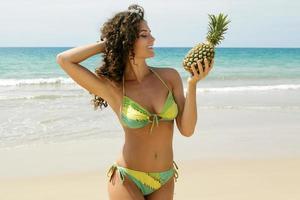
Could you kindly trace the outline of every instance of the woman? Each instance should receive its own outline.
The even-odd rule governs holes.
[[[57,61],[66,73],[76,82],[95,96],[94,102],[95,108],[110,105],[120,121],[124,130],[125,142],[119,157],[108,171],[109,180],[108,185],[109,198],[113,200],[136,200],[145,199],[149,200],[162,199],[166,200],[173,199],[174,181],[177,177],[177,166],[173,160],[173,154],[172,143],[174,118],[181,134],[188,137],[193,134],[197,119],[196,98],[196,84],[208,74],[212,67],[213,61],[210,66],[206,61],[204,72],[200,63],[197,63],[201,73],[196,72],[196,66],[191,66],[194,75],[189,77],[186,98],[184,97],[182,80],[178,72],[172,68],[154,68],[147,65],[146,59],[154,56],[153,46],[155,39],[152,35],[145,19],[143,8],[137,5],[130,5],[128,10],[118,13],[106,22],[101,29],[101,42],[95,43],[70,49],[57,55]],[[96,70],[96,75],[78,63],[98,53],[103,53],[103,65]]]

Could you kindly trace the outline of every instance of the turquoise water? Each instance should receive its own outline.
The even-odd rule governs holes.
[[[227,80],[260,80],[264,79],[271,80],[279,80],[291,82],[290,79],[298,83],[300,75],[300,48],[217,48],[214,69],[207,79],[208,80],[222,81]],[[67,78],[67,76],[59,67],[56,63],[55,58],[57,54],[69,48],[0,48],[0,85],[13,84],[12,79],[18,80],[29,79],[33,81],[40,78]],[[180,73],[182,78],[186,78],[189,74],[183,70],[181,63],[184,56],[190,48],[155,48],[155,57],[147,60],[149,65],[159,67],[164,67],[164,66],[176,68]],[[94,72],[96,66],[100,65],[101,55],[96,55],[81,63]]]
[[[0,48],[0,147],[11,147],[29,144],[66,141],[94,137],[115,137],[120,135],[121,127],[116,116],[111,113],[109,108],[95,112],[90,102],[92,96],[82,88],[73,82],[59,66],[56,62],[56,55],[69,48]],[[222,109],[257,110],[291,112],[299,112],[300,108],[300,49],[262,48],[217,48],[214,68],[206,78],[197,84],[197,103],[203,109],[213,110],[217,112]],[[182,60],[190,48],[155,48],[155,57],[147,60],[148,64],[155,67],[171,67],[177,69],[183,80],[184,87],[186,90],[186,80],[189,75],[181,65]],[[96,55],[81,63],[81,64],[92,71],[101,64],[101,55]]]

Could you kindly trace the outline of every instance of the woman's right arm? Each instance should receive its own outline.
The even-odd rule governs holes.
[[[112,87],[108,80],[103,77],[97,76],[89,70],[81,65],[79,63],[92,56],[96,54],[104,52],[105,48],[105,43],[106,42],[102,41],[98,43],[94,43],[86,45],[73,48],[65,51],[58,54],[56,59],[58,63],[62,68],[74,81],[87,90],[92,93],[103,98],[108,102],[113,99],[112,92]]]

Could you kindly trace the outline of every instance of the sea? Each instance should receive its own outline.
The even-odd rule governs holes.
[[[92,97],[89,93],[74,82],[60,67],[56,62],[56,55],[73,47],[1,47],[0,52],[0,148],[16,148],[20,146],[44,143],[54,143],[73,140],[95,138],[111,138],[120,136],[121,126],[109,107],[99,110],[94,110],[90,101]],[[206,95],[217,95],[209,103],[205,102],[200,105],[209,109],[226,109],[231,108],[242,109],[251,106],[256,109],[279,109],[300,110],[300,92],[300,48],[216,48],[214,67],[206,78],[197,83],[197,98]],[[146,60],[149,66],[158,67],[168,67],[175,68],[180,74],[186,92],[186,81],[190,75],[182,66],[182,59],[192,47],[168,48],[158,47],[154,48],[155,56]],[[270,105],[270,101],[264,101],[260,104],[241,104],[237,106],[236,102],[227,100],[227,104],[222,104],[222,96],[233,97],[237,95],[242,96],[250,93],[255,94],[264,94],[266,98],[273,92],[278,92],[277,97],[282,99],[280,104]],[[102,54],[98,54],[80,63],[80,64],[92,71],[101,64]],[[284,100],[286,95],[293,94],[295,98],[290,103]],[[252,101],[245,96],[244,102]]]

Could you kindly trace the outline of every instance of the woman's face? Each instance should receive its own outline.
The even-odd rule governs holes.
[[[147,24],[147,22],[143,20],[140,24],[139,31],[138,36],[139,34],[139,36],[135,42],[134,47],[134,51],[136,59],[137,58],[145,58],[154,57],[154,52],[153,47],[155,39],[151,34],[151,31]]]

